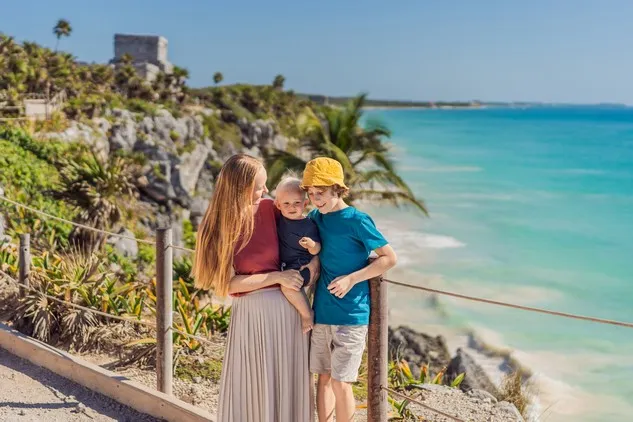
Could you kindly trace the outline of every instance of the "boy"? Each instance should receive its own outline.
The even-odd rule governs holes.
[[[330,158],[320,157],[307,163],[303,176],[302,188],[308,191],[309,200],[317,208],[308,215],[317,224],[322,242],[322,248],[320,253],[321,273],[316,287],[313,305],[315,320],[311,338],[310,361],[310,372],[318,374],[317,395],[317,410],[320,422],[331,421],[335,410],[337,421],[352,421],[355,408],[355,402],[351,385],[357,378],[365,345],[370,312],[368,279],[384,273],[396,264],[396,254],[383,236],[377,229],[370,216],[346,204],[343,199],[349,191],[344,182],[344,173],[340,163]],[[368,257],[373,250],[379,257],[369,265]]]
[[[276,189],[276,195],[275,204],[281,213],[277,227],[280,251],[281,270],[292,269],[299,270],[310,262],[313,256],[318,254],[321,248],[319,233],[315,223],[303,215],[307,201],[304,191],[300,188],[301,182],[295,178],[286,178],[279,183]],[[282,291],[291,304],[296,308],[301,316],[303,332],[306,333],[313,328],[313,312],[303,289],[299,291],[288,289],[282,287]],[[304,286],[310,282],[310,270],[306,268],[300,272],[304,280]]]

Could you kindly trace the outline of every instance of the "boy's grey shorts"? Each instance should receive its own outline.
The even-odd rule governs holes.
[[[364,350],[368,329],[368,325],[333,325],[315,324],[311,336],[310,359],[310,372],[318,374],[331,374],[332,378],[339,381],[351,383],[356,381]]]

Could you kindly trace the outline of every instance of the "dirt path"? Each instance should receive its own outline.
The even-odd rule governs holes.
[[[113,400],[85,388],[36,365],[15,356],[0,347],[0,421],[13,422],[51,422],[102,421],[159,422],[160,420],[138,412]]]

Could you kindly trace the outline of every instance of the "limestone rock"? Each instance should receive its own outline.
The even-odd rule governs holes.
[[[135,258],[138,254],[138,242],[134,239],[122,238],[115,236],[111,236],[107,241],[107,243],[113,245],[113,248],[120,254],[125,257]],[[135,234],[128,229],[124,228],[117,233],[123,235],[127,237],[135,238]]]
[[[204,144],[197,144],[191,152],[185,153],[172,163],[175,170],[174,175],[175,179],[173,184],[177,194],[183,194],[189,196],[193,195],[200,173],[206,161],[209,154],[209,150]]]
[[[512,420],[518,422],[524,422],[524,419],[516,407],[512,404],[506,401],[503,401],[496,404],[495,409],[496,412],[506,418],[506,420]]]
[[[389,342],[389,352],[391,357],[405,360],[409,363],[414,377],[418,378],[420,373],[420,367],[428,363],[432,373],[437,373],[450,362],[450,355],[447,347],[446,342],[442,336],[433,337],[423,333],[419,333],[405,326],[401,326],[394,330],[390,327],[388,332]]]
[[[110,129],[110,123],[105,119],[96,119],[92,122],[96,123],[94,128],[83,123],[72,121],[67,129],[61,132],[54,132],[43,134],[42,137],[48,139],[52,139],[67,143],[82,142],[90,146],[97,156],[103,160],[107,159],[110,152],[110,145],[107,138],[107,134]]]
[[[144,186],[140,186],[139,189],[143,195],[157,203],[168,205],[170,201],[174,201],[177,197],[171,182],[171,164],[169,160],[157,160],[155,161],[150,161],[146,167],[145,175],[147,182]]]
[[[190,214],[189,218],[193,226],[194,231],[197,231],[200,224],[206,212],[209,205],[209,199],[198,197],[193,199],[190,209]]]
[[[111,135],[109,141],[111,150],[117,150],[122,149],[130,152],[134,147],[137,140],[137,125],[131,112],[127,110],[115,109],[112,114],[116,120],[111,129]]]
[[[460,390],[467,392],[471,390],[482,390],[487,392],[496,397],[500,394],[497,388],[487,375],[481,366],[466,352],[459,348],[448,366],[445,377],[447,384],[451,382],[461,373],[465,373],[464,379],[460,385]]]

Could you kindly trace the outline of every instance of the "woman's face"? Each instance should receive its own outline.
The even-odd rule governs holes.
[[[254,184],[252,201],[252,205],[258,205],[263,195],[268,192],[266,185],[267,177],[267,173],[263,165],[258,172],[255,178]]]

